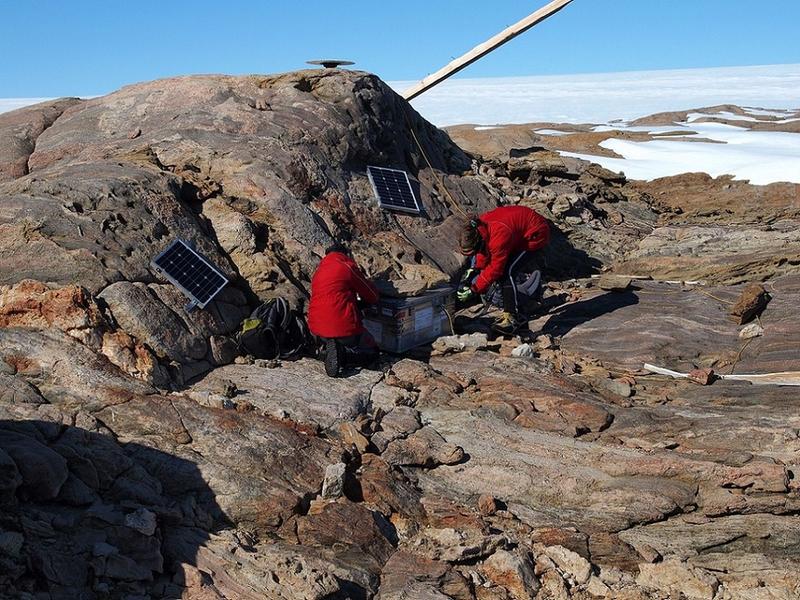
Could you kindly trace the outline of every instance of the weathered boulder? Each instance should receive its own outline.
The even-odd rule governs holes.
[[[712,600],[719,586],[718,580],[711,574],[706,571],[695,569],[676,560],[667,560],[657,564],[641,564],[641,574],[637,577],[637,583],[646,589],[661,590],[682,595],[690,600]]]
[[[459,573],[443,562],[427,559],[404,550],[400,550],[394,554],[384,566],[381,575],[381,588],[376,600],[400,600],[407,598],[434,600],[443,600],[448,597],[458,600],[467,600],[472,598],[469,583]]]
[[[561,546],[546,547],[545,552],[548,556],[568,578],[578,584],[584,584],[588,582],[592,572],[591,564],[584,558],[578,554],[568,549]]]
[[[257,410],[270,415],[324,428],[330,428],[340,422],[352,420],[358,415],[366,412],[370,401],[371,388],[383,377],[379,372],[364,370],[346,379],[331,379],[326,376],[322,364],[318,361],[302,359],[298,361],[285,361],[279,368],[267,369],[245,365],[230,365],[215,370],[194,384],[189,392],[192,397],[200,398],[216,391],[223,381],[234,381],[239,389],[235,399],[251,403]]]
[[[456,464],[464,458],[464,452],[462,448],[454,444],[449,443],[434,429],[430,427],[424,427],[405,438],[399,439],[389,444],[382,457],[389,464],[401,466],[419,466],[429,468],[435,467],[442,464],[447,465]]]
[[[482,566],[482,570],[492,582],[509,590],[517,600],[533,600],[539,590],[539,583],[534,573],[533,563],[529,556],[504,550],[498,550],[487,559]]]
[[[769,302],[769,295],[761,284],[750,284],[744,288],[740,296],[730,311],[732,318],[740,325],[747,323],[760,314]]]

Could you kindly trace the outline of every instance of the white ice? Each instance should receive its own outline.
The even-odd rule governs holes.
[[[563,152],[564,155],[581,158],[595,162],[613,171],[623,171],[629,178],[647,180],[690,172],[704,172],[714,177],[729,174],[757,185],[764,185],[775,182],[787,182],[800,183],[800,134],[794,133],[754,131],[719,123],[694,123],[690,128],[697,133],[686,137],[705,138],[725,143],[715,143],[669,139],[635,142],[613,138],[601,142],[601,146],[611,150],[624,158],[616,158]]]
[[[0,113],[6,112],[27,106],[33,104],[50,100],[50,98],[0,98]]]
[[[416,98],[411,103],[422,115],[438,126],[469,123],[479,125],[544,122],[606,123],[613,119],[631,120],[651,114],[724,104],[779,109],[800,109],[800,64],[783,65],[572,75],[448,80]],[[401,93],[416,81],[392,82],[392,87]]]

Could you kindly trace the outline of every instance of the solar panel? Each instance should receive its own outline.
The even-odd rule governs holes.
[[[229,281],[209,262],[182,240],[176,239],[166,249],[153,259],[151,263],[158,273],[165,277],[191,300],[186,309],[189,311],[196,307],[204,308],[213,298]]]
[[[367,166],[367,173],[375,194],[382,208],[419,214],[421,209],[411,187],[406,171],[372,166]]]

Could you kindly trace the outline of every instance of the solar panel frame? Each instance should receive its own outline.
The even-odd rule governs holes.
[[[422,210],[418,199],[414,193],[410,180],[406,171],[383,167],[367,166],[367,174],[375,195],[381,208],[394,210],[411,214],[420,214]],[[402,189],[398,190],[401,195],[401,203],[392,202],[393,198],[385,198],[381,195],[379,187],[385,183],[376,181],[376,174],[385,179],[387,173],[391,174],[395,179],[392,181],[399,186],[401,184],[397,180],[398,174],[403,174],[399,181],[404,181],[407,190],[413,203],[413,207],[406,204],[406,200],[402,198]],[[390,192],[393,190],[386,190]]]
[[[187,306],[187,312],[196,307],[204,309],[229,282],[227,278],[211,263],[194,249],[189,243],[181,239],[175,239],[168,247],[151,260],[151,265],[157,272],[168,280],[191,300]],[[191,267],[195,270],[199,264],[203,265],[213,276],[217,277],[219,281],[212,281],[211,286],[206,289],[205,285],[199,291],[199,295],[186,287],[192,280],[181,280],[162,263],[176,250],[185,252],[196,262],[185,265]]]

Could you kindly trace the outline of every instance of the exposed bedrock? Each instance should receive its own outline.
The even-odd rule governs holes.
[[[102,98],[62,100],[0,115],[0,597],[26,599],[413,599],[502,600],[543,599],[798,598],[800,428],[794,388],[706,378],[708,385],[646,373],[645,362],[676,370],[713,369],[717,374],[798,371],[800,285],[791,213],[769,222],[742,213],[701,215],[685,196],[658,197],[616,173],[538,148],[518,148],[490,162],[467,155],[373,75],[329,70],[251,77],[188,77],[134,85]],[[452,277],[461,259],[453,244],[461,211],[480,211],[501,203],[522,203],[542,211],[556,227],[547,258],[548,312],[533,319],[526,335],[505,340],[481,333],[439,339],[425,361],[388,356],[381,367],[331,381],[318,361],[237,360],[231,337],[257,301],[279,293],[301,304],[319,257],[333,238],[347,240],[369,273],[420,287]],[[175,237],[194,243],[232,282],[204,311],[185,312],[186,298],[154,272],[148,262]],[[405,169],[418,181],[424,216],[393,215],[378,208],[366,176],[367,164]],[[729,314],[746,282],[761,281],[771,299],[746,332]],[[615,271],[618,277],[590,278],[598,270]]]

